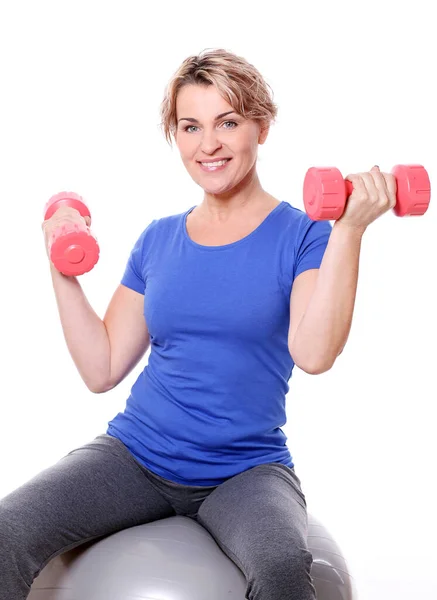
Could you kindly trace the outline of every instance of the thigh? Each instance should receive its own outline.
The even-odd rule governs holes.
[[[293,469],[278,463],[269,463],[255,467],[233,477],[221,484],[205,500],[199,510],[198,522],[209,531],[223,551],[242,571],[248,582],[249,598],[268,597],[286,597],[292,590],[296,592],[306,586],[308,591],[295,597],[314,598],[309,574],[312,558],[307,545],[308,520],[305,496],[301,490],[300,481]],[[263,586],[269,590],[269,596],[258,596],[255,590],[261,590]],[[277,589],[277,595],[273,595],[272,589]]]
[[[44,470],[32,479],[0,500],[0,540],[27,562],[22,565],[29,585],[46,563],[55,556],[91,539],[107,535],[119,530],[172,515],[175,511],[151,484],[129,451],[120,440],[103,433],[90,442],[70,452],[55,464]]]

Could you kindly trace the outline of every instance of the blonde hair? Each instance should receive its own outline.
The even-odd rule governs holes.
[[[234,110],[245,118],[265,122],[269,125],[274,121],[277,115],[278,107],[273,101],[273,92],[257,69],[243,58],[223,49],[205,49],[199,55],[186,58],[167,84],[165,95],[160,108],[161,121],[160,125],[167,141],[171,145],[177,127],[176,106],[177,95],[182,87],[189,84],[214,85],[225,100],[231,105]]]

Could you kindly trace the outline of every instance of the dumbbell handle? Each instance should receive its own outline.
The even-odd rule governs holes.
[[[346,196],[347,198],[352,194],[354,189],[353,185],[351,181],[345,179],[345,186]]]

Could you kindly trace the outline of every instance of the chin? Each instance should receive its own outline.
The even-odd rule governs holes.
[[[233,185],[225,184],[218,182],[216,184],[205,182],[205,179],[201,180],[198,178],[192,177],[193,181],[200,187],[204,190],[205,193],[214,194],[218,194],[227,192],[231,190],[235,186]]]
[[[218,195],[228,193],[232,190],[234,186],[218,187],[206,187],[203,185],[199,184],[202,188],[205,193],[212,195]]]

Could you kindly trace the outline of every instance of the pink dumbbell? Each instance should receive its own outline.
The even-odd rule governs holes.
[[[75,276],[83,274],[91,270],[97,262],[99,257],[99,247],[95,238],[91,235],[89,227],[84,224],[73,224],[68,222],[55,230],[49,242],[49,248],[50,258],[57,270],[68,276]],[[78,210],[83,217],[90,216],[90,212],[82,197],[72,192],[61,192],[51,197],[44,208],[44,220],[48,219],[62,206],[68,206]]]
[[[304,180],[303,193],[305,209],[309,217],[313,220],[336,220],[340,218],[345,209],[347,199],[353,191],[353,186],[351,182],[343,178],[339,170],[334,167],[312,167],[307,172]],[[422,165],[396,165],[391,172],[395,177],[397,187],[396,204],[393,210],[396,216],[417,216],[425,214],[430,203],[430,180],[427,172]]]

